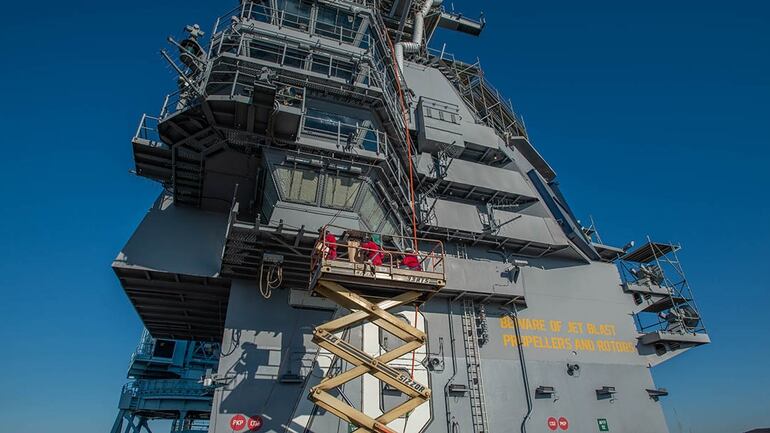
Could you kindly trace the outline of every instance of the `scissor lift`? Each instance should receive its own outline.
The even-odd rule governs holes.
[[[382,251],[388,265],[376,266],[359,257],[329,257],[329,247],[346,248],[351,245],[347,242],[330,244],[326,239],[326,233],[334,228],[326,227],[321,232],[311,265],[311,288],[316,295],[322,296],[351,311],[346,315],[315,327],[313,338],[314,343],[352,365],[352,368],[335,376],[327,376],[310,391],[309,400],[357,428],[353,433],[396,433],[386,425],[405,415],[429,399],[432,391],[426,386],[414,380],[411,375],[387,364],[419,348],[426,342],[426,334],[388,311],[399,306],[422,303],[441,289],[445,282],[443,245],[439,241],[417,240],[417,245],[430,247],[427,252],[417,251],[408,253],[395,249]],[[375,419],[332,395],[330,391],[366,374],[370,374],[393,389],[402,392],[408,399]],[[375,357],[358,348],[335,335],[343,330],[365,322],[370,322],[405,342],[401,346]],[[419,258],[420,269],[403,269],[398,265],[407,253]]]

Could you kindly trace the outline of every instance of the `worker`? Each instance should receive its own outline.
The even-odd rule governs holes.
[[[337,256],[337,237],[332,233],[328,231],[324,226],[318,229],[319,237],[315,247],[317,251],[322,257],[323,259],[336,260]]]
[[[401,268],[405,269],[414,270],[418,271],[421,270],[421,265],[420,261],[414,252],[413,248],[407,248],[405,253],[401,262]]]
[[[382,264],[383,256],[380,245],[368,236],[365,243],[361,244],[361,248],[366,255],[367,253],[367,262],[375,266],[381,266]]]
[[[327,253],[326,255],[328,260],[337,260],[337,245],[338,241],[336,236],[332,232],[327,230],[324,238],[324,242],[327,249]]]

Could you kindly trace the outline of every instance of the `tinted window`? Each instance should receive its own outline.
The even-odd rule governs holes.
[[[311,69],[312,71],[320,74],[329,75],[330,73],[330,65],[331,59],[330,57],[317,54],[314,54],[312,58],[312,64]]]
[[[317,199],[318,181],[318,173],[307,170],[284,166],[278,166],[275,170],[275,178],[284,200],[310,204],[315,204]]]
[[[299,0],[278,0],[279,16],[283,17],[281,22],[284,26],[306,30],[309,28],[309,19],[312,6],[308,3],[303,2]]]
[[[306,60],[308,56],[308,52],[307,51],[291,48],[287,48],[284,59],[284,65],[301,69],[306,69]]]
[[[374,191],[371,186],[367,184],[362,189],[362,195],[361,206],[359,212],[361,218],[368,228],[373,231],[376,231],[383,220],[385,216],[385,212],[382,206],[382,201]]]
[[[279,63],[280,58],[284,48],[274,44],[261,41],[250,41],[250,57],[275,63]]]
[[[361,180],[346,176],[341,176],[329,174],[325,176],[324,189],[322,200],[322,206],[326,207],[346,209],[352,209],[362,182]]]

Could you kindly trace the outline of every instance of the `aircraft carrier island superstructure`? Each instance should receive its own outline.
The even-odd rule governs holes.
[[[661,406],[667,391],[653,383],[650,368],[709,340],[677,255],[680,246],[647,239],[620,248],[604,245],[593,227],[582,227],[559,189],[554,170],[535,148],[511,104],[486,80],[478,62],[468,63],[428,46],[436,30],[480,34],[485,24],[443,7],[440,0],[245,0],[217,19],[212,31],[191,24],[160,53],[179,79],[157,115],[143,115],[132,143],[136,174],[159,182],[164,189],[111,266],[146,328],[132,362],[112,432],[148,432],[151,420],[166,419],[174,432],[415,433],[593,432],[659,433],[668,431]]]

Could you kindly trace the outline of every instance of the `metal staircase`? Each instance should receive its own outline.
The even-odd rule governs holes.
[[[468,379],[468,386],[470,391],[472,423],[474,433],[488,433],[488,428],[489,424],[486,409],[478,343],[477,336],[476,316],[474,302],[469,299],[465,299],[463,303],[463,336]]]

